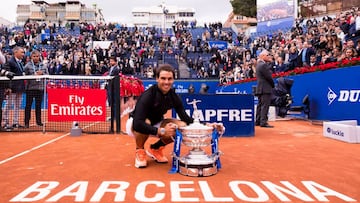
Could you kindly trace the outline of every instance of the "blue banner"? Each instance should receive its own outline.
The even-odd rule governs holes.
[[[207,89],[207,93],[211,94],[215,94],[217,89],[218,89],[219,81],[217,80],[175,80],[173,86],[175,89],[176,93],[182,94],[185,93],[190,93],[189,91],[189,87],[193,87],[194,88],[194,92],[192,93],[200,93],[201,88],[205,88],[204,87]],[[143,80],[143,82],[145,89],[149,88],[151,85],[156,84],[156,81],[154,80]]]
[[[238,94],[223,94],[219,95],[211,94],[206,95],[196,94],[181,94],[184,106],[188,115],[193,115],[193,108],[192,104],[187,104],[195,99],[195,100],[199,100],[197,107],[200,112],[200,119],[199,117],[201,123],[208,122],[212,122],[223,123],[226,129],[224,136],[240,136],[245,137],[254,136],[254,98],[252,95]],[[173,117],[177,116],[173,111]]]
[[[307,93],[309,95],[310,103],[310,119],[315,120],[335,121],[336,120],[357,120],[360,124],[360,66],[356,66],[352,67],[349,67],[311,73],[300,75],[290,76],[294,81],[291,91],[294,101],[293,105],[296,106],[302,105],[302,100]],[[218,87],[217,91],[222,93],[238,91],[248,93],[252,93],[252,87],[256,85],[256,82],[250,82],[248,83],[231,85]]]
[[[209,41],[208,43],[210,48],[216,47],[220,50],[223,50],[228,48],[228,43],[225,41]]]
[[[266,34],[270,34],[269,36],[270,38],[272,37],[271,34],[272,32],[277,32],[280,30],[285,31],[283,30],[288,30],[292,27],[294,23],[294,19],[293,17],[289,17],[289,18],[278,19],[262,22],[258,22],[257,27],[257,32],[260,33]]]

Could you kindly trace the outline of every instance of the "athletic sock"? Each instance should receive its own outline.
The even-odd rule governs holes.
[[[160,138],[156,143],[150,145],[150,148],[154,149],[158,149],[163,146],[165,146],[165,145]]]

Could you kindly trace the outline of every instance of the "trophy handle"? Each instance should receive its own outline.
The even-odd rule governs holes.
[[[173,152],[172,157],[173,155],[172,162],[172,167],[169,171],[168,173],[173,174],[178,172],[179,170],[179,164],[180,152],[182,139],[182,135],[178,129],[176,129],[176,131],[174,143]]]

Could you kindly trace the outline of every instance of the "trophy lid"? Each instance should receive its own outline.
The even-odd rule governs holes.
[[[207,131],[208,130],[212,130],[213,128],[202,124],[197,121],[195,121],[195,122],[189,125],[184,127],[180,127],[181,130],[203,130]]]
[[[188,101],[187,99],[187,104],[191,104],[193,106],[194,110],[193,115],[194,119],[194,123],[184,127],[180,127],[180,131],[181,129],[182,133],[189,134],[202,134],[204,135],[211,134],[213,127],[211,127],[201,124],[200,121],[199,116],[200,118],[200,113],[197,107],[197,103],[202,101],[200,100],[193,99],[192,101]]]

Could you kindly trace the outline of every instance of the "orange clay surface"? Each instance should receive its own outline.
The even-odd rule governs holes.
[[[313,125],[308,121],[291,120],[269,122],[276,127],[271,129],[255,127],[255,137],[222,137],[219,141],[219,147],[223,154],[220,159],[222,167],[217,174],[207,177],[188,177],[179,173],[169,174],[171,163],[159,164],[148,158],[148,168],[136,169],[134,163],[135,144],[133,138],[122,134],[84,134],[76,137],[70,136],[66,133],[48,133],[44,134],[40,132],[24,133],[0,133],[0,203],[15,202],[60,202],[64,203],[81,202],[253,202],[360,202],[360,144],[351,144],[323,137],[321,125]],[[172,144],[165,149],[166,156],[171,160]],[[156,138],[149,138],[147,145],[154,142]],[[186,152],[187,148],[182,145],[182,153]]]

